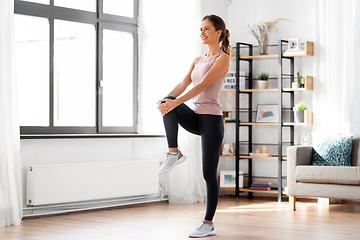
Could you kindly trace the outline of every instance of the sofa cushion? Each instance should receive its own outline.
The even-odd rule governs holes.
[[[295,177],[298,182],[317,183],[339,184],[354,185],[360,185],[360,167],[355,167],[321,166],[307,166],[301,165],[296,167],[296,173]]]
[[[312,165],[317,166],[351,166],[351,161],[352,139],[352,135],[344,135],[324,136],[319,139],[313,146]]]

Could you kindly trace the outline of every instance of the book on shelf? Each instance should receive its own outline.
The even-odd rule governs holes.
[[[271,188],[269,187],[250,187],[251,190],[271,190]]]
[[[268,153],[250,153],[250,156],[259,157],[272,157],[272,154]]]
[[[237,122],[236,121],[235,119],[225,118],[224,119],[225,123]]]

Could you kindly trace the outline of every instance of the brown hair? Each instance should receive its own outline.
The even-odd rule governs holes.
[[[207,15],[203,17],[202,21],[207,20],[211,21],[214,26],[216,31],[217,31],[221,30],[222,32],[220,36],[219,41],[221,44],[221,50],[227,54],[230,55],[231,51],[230,40],[229,41],[230,34],[228,29],[226,29],[226,27],[225,23],[222,18],[216,15]]]

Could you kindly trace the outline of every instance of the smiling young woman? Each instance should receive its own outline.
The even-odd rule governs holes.
[[[214,15],[207,15],[201,20],[200,31],[200,37],[203,44],[207,45],[208,49],[208,53],[204,56],[196,58],[193,62],[189,71],[183,80],[163,99],[158,102],[158,108],[163,117],[164,124],[168,143],[169,151],[163,164],[157,173],[162,174],[169,171],[178,164],[186,160],[186,158],[178,149],[177,137],[179,124],[185,129],[190,132],[197,135],[201,135],[203,176],[206,182],[206,211],[204,219],[200,225],[189,234],[190,237],[203,237],[216,234],[212,220],[213,220],[218,202],[219,190],[217,178],[217,170],[219,159],[221,145],[223,140],[224,130],[222,111],[222,107],[219,101],[220,94],[224,80],[229,67],[231,46],[229,44],[229,32],[226,28],[225,22],[218,16]],[[192,82],[194,87],[185,94],[179,97]],[[183,103],[192,98],[192,105],[189,107]]]

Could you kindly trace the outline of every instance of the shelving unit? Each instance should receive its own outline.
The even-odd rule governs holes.
[[[294,57],[313,56],[313,42],[305,42],[304,46],[305,50],[299,53],[291,53],[285,52],[283,46],[288,42],[285,40],[279,40],[277,45],[278,49],[278,54],[269,55],[253,56],[253,50],[254,46],[250,44],[238,42],[236,45],[236,56],[231,58],[236,60],[236,90],[226,90],[226,92],[236,92],[236,113],[236,118],[235,122],[230,122],[225,124],[234,124],[239,127],[235,127],[235,171],[239,176],[240,164],[238,160],[248,161],[248,173],[242,174],[243,176],[248,178],[248,186],[243,188],[239,188],[239,177],[236,178],[236,185],[235,189],[231,188],[223,188],[220,190],[235,191],[235,197],[239,198],[239,192],[248,192],[250,198],[253,193],[266,193],[278,195],[278,201],[281,201],[283,193],[282,182],[286,177],[282,176],[282,162],[288,160],[284,154],[282,149],[283,145],[288,144],[288,146],[294,145],[294,126],[305,126],[312,125],[312,119],[313,113],[307,110],[304,123],[294,123],[294,116],[290,113],[290,122],[283,122],[283,112],[292,110],[283,108],[283,94],[290,94],[290,103],[291,109],[294,105],[294,96],[295,92],[309,91],[313,90],[313,79],[310,75],[305,77],[305,87],[301,89],[283,88],[283,81],[287,79],[292,82],[295,78],[294,71]],[[267,157],[250,156],[249,153],[253,152],[253,146],[260,145],[252,141],[252,129],[257,126],[277,126],[278,130],[278,144],[270,144],[278,146],[278,152],[277,156]],[[277,92],[278,116],[278,122],[265,123],[261,122],[253,122],[253,109],[252,105],[253,95],[261,92],[265,93],[272,92]],[[274,177],[258,176],[253,176],[252,171],[252,161],[259,158],[273,160],[277,160],[278,172],[276,179],[278,180],[278,185],[276,189],[266,190],[255,190],[249,189],[252,183],[254,178],[270,178],[275,179]],[[253,61],[257,61],[263,59],[278,59],[278,76],[276,79],[278,84],[277,88],[267,89],[253,89],[253,81],[259,80],[253,77]],[[240,71],[240,62],[248,61],[248,76],[245,76],[249,83],[248,85],[249,89],[239,89]],[[240,94],[246,94],[248,97],[248,107],[241,109]],[[283,142],[283,127],[290,128],[290,142]],[[242,128],[247,128],[247,133],[248,137],[247,141],[240,141],[240,132]],[[283,60],[290,61],[289,73],[283,73]],[[240,145],[248,145],[248,154],[240,154]],[[248,115],[248,119],[240,119],[240,112],[246,112]],[[240,55],[240,48],[248,50],[248,55],[244,56]],[[239,111],[243,109],[248,109],[245,111]],[[262,145],[271,145],[267,144],[262,143]]]

